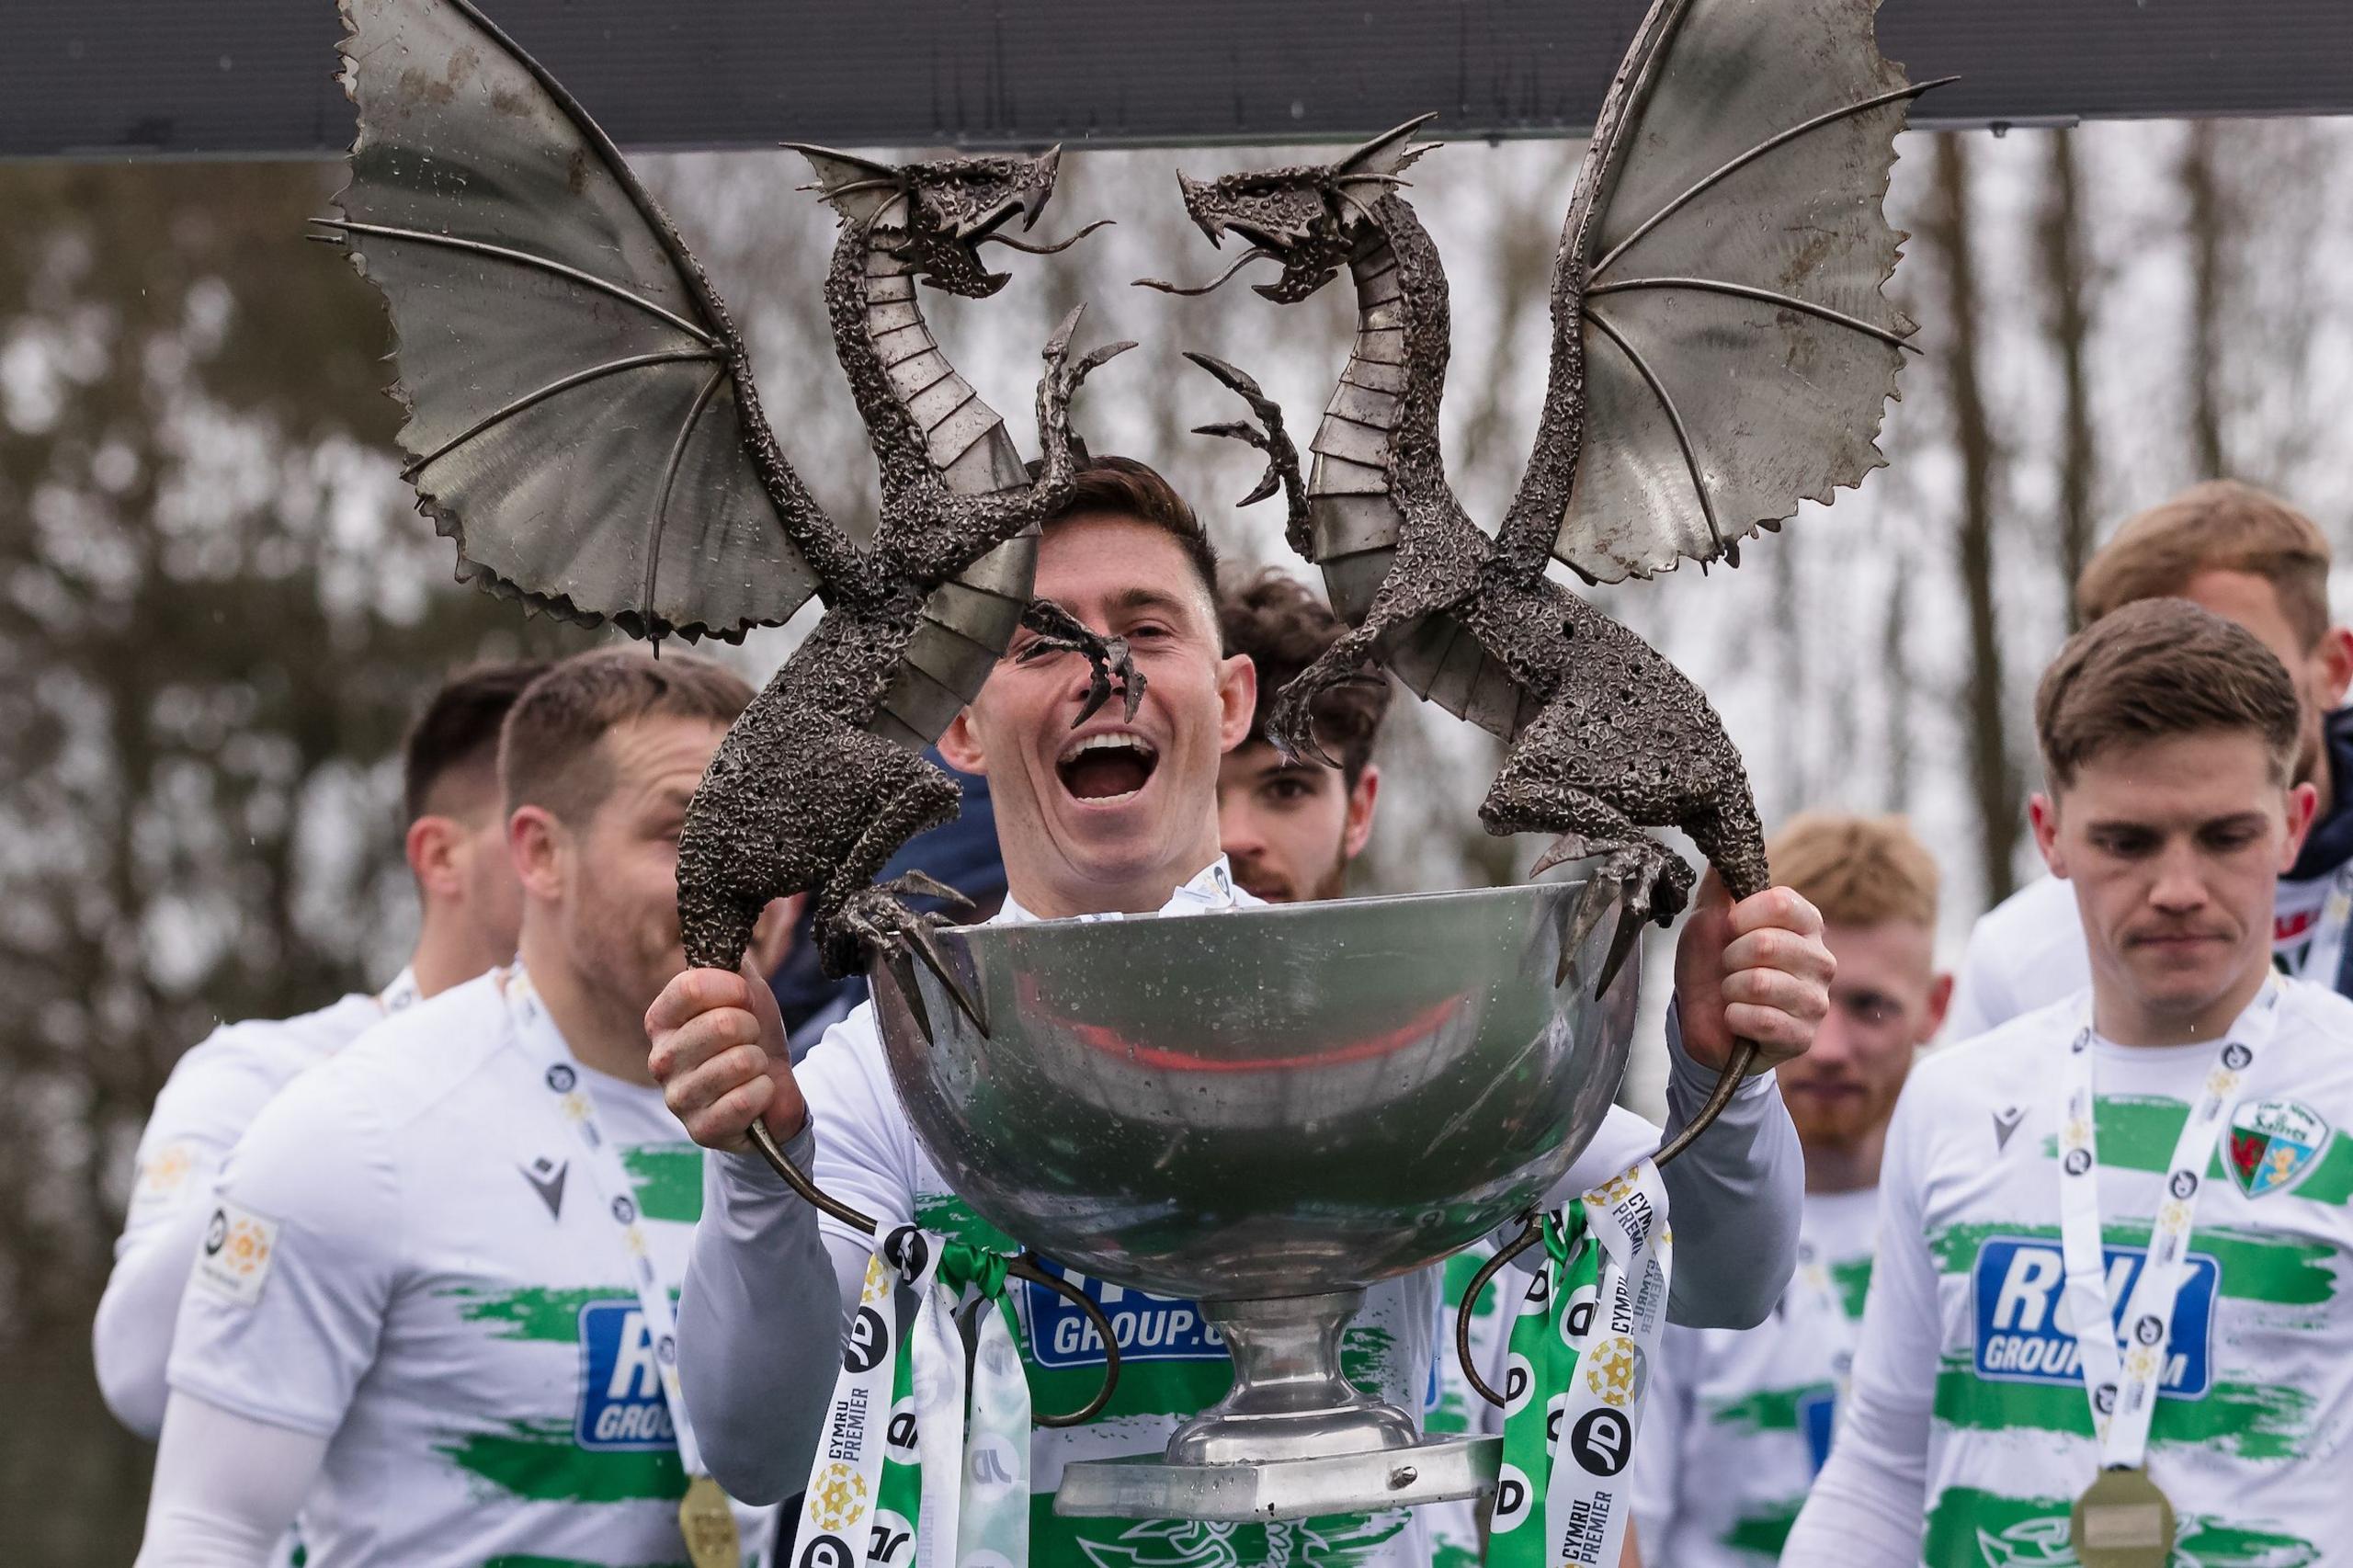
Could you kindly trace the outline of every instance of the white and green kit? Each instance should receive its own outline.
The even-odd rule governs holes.
[[[1684,1568],[1763,1568],[1779,1562],[1790,1527],[1827,1455],[1864,1306],[1874,1247],[1877,1193],[1870,1189],[1806,1195],[1796,1273],[1769,1321],[1751,1330],[1668,1328],[1644,1416],[1635,1503],[1645,1560]]]
[[[206,1247],[184,1306],[169,1369],[173,1390],[249,1419],[330,1438],[302,1522],[313,1562],[402,1563],[403,1568],[647,1568],[685,1563],[676,1510],[686,1487],[655,1332],[648,1324],[628,1237],[633,1233],[658,1276],[679,1278],[702,1195],[700,1156],[654,1091],[581,1068],[560,1091],[507,997],[502,971],[408,1008],[295,1082],[264,1110],[224,1167]],[[604,1195],[561,1105],[566,1095],[586,1096],[629,1191]],[[738,1511],[745,1542],[765,1540],[767,1510]]]
[[[1877,1260],[1841,1437],[1790,1541],[1791,1560],[2003,1568],[2074,1562],[2069,1512],[2104,1464],[2141,1462],[2175,1510],[2175,1568],[2292,1568],[2346,1561],[2353,1531],[2353,1003],[2304,981],[2276,981],[2221,1040],[2175,1047],[2122,1047],[2083,1032],[2080,999],[2044,1009],[1924,1061],[1906,1087],[1889,1132]],[[2099,1441],[2084,1371],[2088,1342],[2120,1414],[2147,1420],[2144,1450],[2129,1430]],[[2063,1188],[2073,1180],[2096,1200],[2097,1232],[2071,1249]],[[2211,1144],[2177,1167],[2186,1124],[2219,1092]],[[2091,1117],[2070,1115],[2071,1046],[2081,1037]],[[2104,1303],[2107,1352],[2082,1327],[2073,1299]],[[2149,1395],[2134,1406],[2135,1363],[2145,1363]],[[2153,1272],[2170,1290],[2169,1305],[2141,1286]]]

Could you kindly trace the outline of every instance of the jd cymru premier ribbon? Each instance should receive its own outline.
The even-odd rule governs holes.
[[[1490,1568],[1615,1568],[1631,1509],[1629,1465],[1665,1313],[1672,1270],[1665,1187],[1655,1165],[1647,1160],[1542,1221],[1545,1261],[1535,1272],[1509,1334],[1504,1446],[1486,1562]]]
[[[1005,1256],[939,1239],[910,1226],[889,1232],[870,1258],[796,1531],[791,1562],[798,1568],[1027,1568],[1030,1399],[1009,1325]],[[972,1375],[968,1429],[966,1358],[953,1312],[968,1288],[984,1305]],[[902,1333],[901,1287],[912,1295],[913,1320]]]

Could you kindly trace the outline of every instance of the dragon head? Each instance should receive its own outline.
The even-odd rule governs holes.
[[[1336,275],[1358,249],[1381,199],[1403,182],[1399,173],[1430,147],[1413,144],[1413,134],[1435,116],[1425,115],[1386,132],[1328,165],[1292,166],[1198,181],[1178,174],[1186,210],[1211,244],[1220,246],[1229,232],[1250,244],[1225,272],[1206,285],[1184,289],[1159,279],[1138,279],[1139,285],[1189,297],[1208,293],[1225,283],[1251,261],[1272,258],[1282,263],[1279,279],[1254,287],[1260,295],[1281,303],[1296,303],[1312,296]]]
[[[1059,146],[1035,157],[1004,154],[944,159],[892,166],[815,146],[787,143],[808,159],[818,176],[817,188],[847,223],[865,224],[869,243],[913,263],[915,275],[947,292],[968,298],[986,298],[1003,287],[1010,275],[987,270],[979,255],[980,244],[993,242],[1037,256],[1061,251],[1104,223],[1097,222],[1052,245],[1031,244],[1000,232],[1017,215],[1025,232],[1034,225],[1051,198],[1059,167]]]

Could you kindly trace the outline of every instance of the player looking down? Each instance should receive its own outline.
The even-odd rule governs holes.
[[[456,1568],[557,1562],[629,1568],[683,1562],[681,1506],[731,1510],[699,1464],[665,1376],[672,1301],[702,1195],[700,1159],[645,1073],[644,1006],[683,965],[675,884],[676,841],[689,798],[750,687],[709,659],[611,649],[566,659],[532,684],[507,715],[500,757],[509,850],[524,898],[516,961],[397,1014],[290,1086],[258,1117],[224,1167],[179,1323],[141,1568],[252,1568],[300,1507],[312,1561],[357,1568]],[[761,1564],[768,1518],[749,1509],[736,1520],[747,1568]]]
[[[1088,694],[1083,661],[1031,654],[1023,637],[941,742],[949,762],[989,778],[1010,890],[1000,922],[1105,914],[1209,915],[1251,903],[1219,849],[1217,784],[1221,759],[1248,735],[1256,689],[1249,660],[1222,652],[1211,548],[1190,508],[1149,468],[1107,457],[1081,474],[1072,507],[1044,526],[1035,588],[1100,633],[1125,638],[1148,682],[1132,723],[1111,709],[1071,728]],[[699,969],[674,980],[647,1017],[652,1067],[682,1120],[715,1154],[680,1315],[681,1377],[713,1471],[738,1497],[779,1499],[801,1486],[838,1369],[845,1311],[855,1305],[873,1239],[821,1218],[747,1151],[745,1130],[759,1117],[833,1195],[891,1225],[913,1221],[953,1237],[987,1234],[923,1154],[892,1089],[870,1007],[847,1017],[797,1068],[790,1067],[767,989],[724,971]],[[1292,1525],[1232,1527],[1058,1517],[1051,1495],[1069,1458],[1157,1451],[1176,1424],[1224,1393],[1230,1375],[1222,1348],[1201,1334],[1198,1308],[1120,1292],[1121,1317],[1155,1335],[1154,1355],[1131,1359],[1108,1411],[1085,1427],[1033,1434],[1032,1561],[1050,1565],[1161,1559],[1191,1544],[1253,1562],[1313,1548],[1324,1561],[1419,1568],[1430,1560],[1423,1526],[1411,1510]],[[1770,1308],[1790,1269],[1802,1176],[1796,1141],[1769,1074],[1745,1085],[1722,1122],[1666,1172],[1682,1266],[1673,1277],[1674,1315],[1695,1323],[1753,1324]],[[1680,1032],[1670,1027],[1672,1120],[1701,1103],[1735,1033],[1760,1040],[1774,1061],[1802,1053],[1824,1009],[1831,965],[1810,905],[1777,888],[1730,909],[1716,892],[1687,927],[1677,957]],[[1368,1391],[1404,1409],[1418,1408],[1434,1363],[1438,1270],[1373,1286],[1346,1346]],[[1054,1333],[1053,1309],[1038,1302],[1019,1346],[1039,1409],[1072,1408],[1099,1386],[1102,1350]],[[1660,1130],[1616,1109],[1562,1187],[1572,1195],[1649,1153]]]
[[[2347,934],[2353,926],[2353,712],[2341,708],[2353,679],[2353,631],[2331,622],[2327,595],[2331,553],[2326,536],[2306,515],[2258,488],[2227,481],[2205,483],[2128,520],[2088,562],[2075,588],[2078,612],[2086,625],[2127,604],[2159,597],[2184,597],[2248,630],[2278,657],[2290,676],[2301,708],[2292,776],[2316,791],[2316,818],[2295,861],[2280,879],[2273,918],[2274,960],[2285,971],[2353,994]],[[2072,892],[2059,878],[2042,878],[2029,884],[1979,919],[1960,967],[1949,1022],[1951,1039],[1966,1039],[2078,990],[2089,979]]]
[[[166,1399],[165,1369],[180,1301],[210,1214],[213,1181],[226,1154],[259,1110],[300,1072],[326,1059],[390,1014],[513,957],[521,897],[506,851],[495,760],[500,726],[517,697],[546,666],[536,662],[484,665],[454,676],[439,689],[411,728],[403,745],[404,851],[419,896],[418,935],[408,963],[380,994],[353,994],[296,1018],[225,1024],[179,1060],[157,1100],[140,1142],[136,1179],[111,1275],[94,1324],[93,1349],[101,1392],[119,1421],[151,1440],[160,1432]]]
[[[2353,1441],[2352,1149],[2338,1131],[2353,1114],[2353,1001],[2271,969],[2273,893],[2313,820],[2314,789],[2293,778],[2305,712],[2288,672],[2254,634],[2185,601],[2158,598],[2116,609],[2071,640],[2040,680],[2035,712],[2048,789],[2032,802],[2037,846],[2075,899],[2092,970],[2088,989],[1930,1057],[1913,1072],[1887,1135],[1875,1261],[1846,1416],[1827,1463],[1789,1538],[1784,1562],[1876,1567],[2050,1562],[2163,1567],[2168,1562],[2321,1563],[2339,1559],[2353,1518],[2343,1459]]]
[[[1933,964],[1938,876],[1934,859],[1901,818],[1809,812],[1789,822],[1767,846],[1773,875],[1822,911],[1824,939],[1837,963],[1828,1011],[1806,1055],[1779,1068],[1780,1086],[1804,1153],[1806,1187],[1796,1273],[1768,1322],[1747,1331],[1668,1327],[1641,1431],[1635,1507],[1651,1560],[1677,1568],[1749,1568],[1779,1562],[1787,1532],[1830,1447],[1839,1391],[1847,1380],[1873,1256],[1878,1184],[1890,1119],[1915,1054],[1938,1030],[1952,984]]]

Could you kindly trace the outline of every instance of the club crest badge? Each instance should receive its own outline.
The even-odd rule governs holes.
[[[2314,1164],[2333,1131],[2327,1122],[2309,1108],[2296,1101],[2267,1100],[2243,1104],[2234,1111],[2228,1142],[2228,1162],[2233,1176],[2248,1198],[2257,1198],[2290,1187]]]

